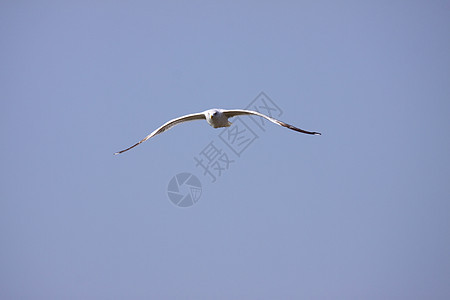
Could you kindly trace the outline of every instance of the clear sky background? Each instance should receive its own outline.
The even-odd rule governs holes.
[[[237,1],[217,3],[212,1],[4,1],[0,2],[0,82],[1,108],[0,299],[450,299],[450,18],[450,1]],[[304,129],[320,131],[323,136],[306,136],[273,124],[212,184],[195,165],[194,157],[221,133],[200,121],[180,125],[126,153],[113,157],[114,152],[128,147],[171,118],[212,108],[244,108],[263,90],[283,111],[282,120]],[[166,187],[173,176],[182,172],[194,173],[201,180],[203,189],[199,202],[190,208],[180,208],[170,203]]]

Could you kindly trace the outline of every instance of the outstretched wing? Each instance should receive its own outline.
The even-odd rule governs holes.
[[[245,110],[224,110],[223,112],[228,118],[240,115],[254,115],[262,117],[276,124],[290,129],[296,131],[307,134],[316,135],[321,135],[321,133],[317,132],[313,132],[300,129],[292,125],[285,123],[281,121],[265,115],[261,113],[255,111]]]
[[[130,147],[121,151],[114,153],[114,155],[116,155],[127,151],[135,147],[149,139],[154,136],[164,132],[176,125],[181,123],[184,122],[196,120],[206,119],[204,113],[197,113],[195,114],[191,114],[180,117],[169,121],[151,133],[143,139],[137,143]]]

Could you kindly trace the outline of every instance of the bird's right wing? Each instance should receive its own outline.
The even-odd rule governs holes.
[[[276,124],[287,128],[295,131],[307,134],[316,135],[321,135],[321,133],[317,132],[313,132],[304,130],[276,119],[263,114],[255,111],[247,110],[233,109],[235,110],[224,110],[223,113],[229,118],[240,115],[254,115],[262,117]]]
[[[164,132],[176,125],[184,122],[196,120],[206,119],[204,113],[198,113],[194,114],[191,114],[187,115],[171,120],[167,122],[140,141],[132,146],[128,148],[118,152],[114,153],[114,155],[116,155],[127,151],[135,147],[149,139],[154,136]]]

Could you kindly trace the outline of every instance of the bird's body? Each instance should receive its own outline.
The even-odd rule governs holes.
[[[151,133],[146,137],[137,143],[130,147],[121,151],[114,153],[116,155],[122,153],[131,149],[154,136],[158,134],[162,133],[167,130],[180,123],[189,121],[198,120],[206,120],[208,124],[214,128],[219,128],[232,126],[228,119],[235,116],[244,115],[254,115],[262,117],[276,124],[290,129],[296,131],[307,134],[316,135],[322,134],[318,132],[312,132],[303,130],[288,124],[255,111],[235,109],[235,110],[214,109],[210,109],[201,113],[191,114],[187,115],[171,120],[167,122],[157,129]]]
[[[202,113],[204,114],[209,125],[213,127],[214,128],[218,128],[227,127],[231,126],[231,122],[228,121],[228,117],[224,114],[224,110],[220,109],[211,109],[204,112]]]

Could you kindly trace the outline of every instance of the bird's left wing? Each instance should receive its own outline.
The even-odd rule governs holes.
[[[187,115],[171,120],[167,122],[140,141],[132,146],[128,148],[118,152],[114,153],[114,155],[120,154],[133,148],[144,142],[152,137],[165,131],[166,131],[174,126],[183,122],[191,121],[196,120],[206,119],[204,113],[197,113],[195,114],[191,114]]]
[[[313,132],[300,129],[294,126],[281,121],[255,111],[245,110],[240,110],[237,109],[233,110],[224,110],[223,112],[228,118],[241,115],[254,115],[262,117],[276,124],[290,129],[296,131],[307,134],[316,135],[321,135],[321,133],[317,132]]]

